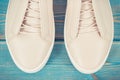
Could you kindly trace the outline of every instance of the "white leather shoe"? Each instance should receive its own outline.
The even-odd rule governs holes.
[[[54,24],[53,9],[53,0],[10,0],[6,17],[6,29],[5,31],[6,35],[6,39],[9,50],[13,60],[18,67],[23,71],[29,73],[33,73],[38,71],[42,69],[48,60],[52,50],[54,42],[55,34]]]
[[[75,68],[79,71],[86,74],[90,74],[95,72],[99,70],[104,64],[107,58],[112,44],[113,38],[113,20],[112,13],[110,5],[109,0],[68,0],[67,5],[66,17],[65,26],[64,36],[65,38],[65,43],[68,53],[70,59]]]

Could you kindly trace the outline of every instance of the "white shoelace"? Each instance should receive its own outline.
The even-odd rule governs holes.
[[[93,8],[92,4],[92,0],[82,0],[82,4],[80,14],[80,18],[78,27],[77,38],[78,36],[78,35],[82,33],[86,33],[91,32],[98,31],[95,17]]]
[[[20,32],[33,33],[40,33],[40,16],[39,12],[40,14],[39,7],[39,0],[31,0],[28,2],[28,6],[26,10],[25,16],[23,22],[21,26]]]

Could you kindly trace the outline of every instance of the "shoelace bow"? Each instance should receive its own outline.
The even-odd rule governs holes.
[[[28,6],[26,10],[25,15],[23,22],[21,26],[20,32],[34,33],[40,33],[40,16],[39,12],[40,14],[39,7],[39,0],[31,0],[28,2]]]
[[[82,33],[86,33],[96,31],[98,31],[95,17],[93,8],[92,4],[92,0],[82,0],[82,4],[80,14],[80,18],[78,27],[77,38],[79,34]]]

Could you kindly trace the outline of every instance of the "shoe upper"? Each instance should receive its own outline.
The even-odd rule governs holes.
[[[69,57],[70,57],[71,61],[76,68],[78,70],[83,73],[87,73],[88,74],[93,73],[99,70],[103,65],[107,57],[112,43],[113,37],[113,21],[112,12],[110,6],[109,0],[81,0],[77,0],[73,2],[74,1],[70,0],[68,2],[67,9],[65,27],[65,40],[68,53]]]
[[[8,7],[6,18],[6,31],[5,29],[6,36],[6,40],[12,57],[17,66],[22,70],[29,73],[35,72],[39,70],[44,66],[48,59],[50,55],[52,48],[54,40],[54,27],[52,9],[52,0],[48,3],[47,0],[10,0]],[[48,8],[49,6],[49,10]]]

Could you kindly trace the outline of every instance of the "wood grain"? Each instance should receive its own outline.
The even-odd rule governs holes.
[[[75,69],[71,64],[71,62],[70,62],[66,53],[65,46],[62,44],[57,44],[55,45],[51,56],[47,64],[43,70],[35,74],[27,74],[21,71],[16,67],[11,58],[5,42],[4,41],[0,43],[1,44],[0,47],[0,80],[14,80],[12,79],[17,80],[82,80],[80,79],[85,80],[93,80],[91,76],[90,75],[86,75],[82,74],[75,70]]]
[[[15,65],[12,60],[8,50],[7,46],[5,42],[5,22],[5,18],[8,2],[8,0],[0,0],[0,80],[93,80],[93,77],[90,75],[86,75],[79,72],[73,67],[68,57],[65,47],[64,42],[63,44],[64,38],[63,39],[64,24],[65,16],[66,4],[67,0],[54,0],[54,11],[56,30],[56,42],[50,58],[47,64],[43,70],[37,73],[33,74],[27,74],[19,70]],[[111,5],[113,13],[114,19],[114,25],[115,23],[114,30],[115,34],[114,35],[114,42],[111,49],[110,54],[103,68],[98,72],[93,75],[96,75],[98,79],[99,80],[120,80],[120,0],[110,0]],[[60,42],[61,40],[62,42]]]
[[[90,76],[92,75],[86,75],[78,72],[72,65],[67,55],[66,48],[65,50],[65,45],[62,43],[55,43],[55,45],[51,56],[47,64],[43,70],[35,74],[27,74],[21,71],[16,67],[11,58],[6,44],[3,40],[3,42],[0,42],[1,46],[0,44],[0,80],[2,79],[3,80],[22,80],[20,79],[25,80],[46,80],[48,79],[46,77],[50,78],[47,80],[92,80],[94,79]],[[99,80],[119,80],[120,78],[120,58],[116,56],[119,55],[120,55],[118,52],[114,52],[114,53],[109,53],[111,54],[107,60],[107,62],[104,66],[99,72],[95,73],[97,76]],[[112,52],[117,48],[120,53],[120,47],[117,47],[120,43],[114,43],[112,48],[111,51]],[[114,55],[115,54],[117,55]]]

